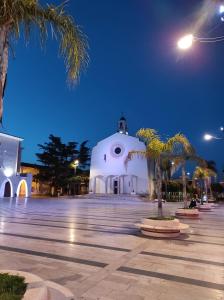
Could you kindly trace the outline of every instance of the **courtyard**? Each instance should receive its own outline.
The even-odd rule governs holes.
[[[189,220],[183,221],[191,226],[189,234],[183,235],[178,239],[167,240],[146,238],[141,235],[134,225],[144,217],[155,214],[156,210],[156,204],[129,197],[95,197],[91,199],[86,198],[68,199],[1,199],[0,205],[1,209],[0,252],[0,269],[14,269],[33,273],[47,280],[51,280],[68,288],[74,293],[76,299],[126,299],[141,300],[145,299],[172,300],[188,299],[197,300],[219,300],[224,299],[224,235],[223,231],[224,219],[224,205],[220,205],[209,212],[202,212],[200,220]],[[163,206],[167,214],[172,214],[181,203],[168,203]]]

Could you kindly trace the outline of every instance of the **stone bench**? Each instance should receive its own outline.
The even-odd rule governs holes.
[[[199,213],[198,209],[187,209],[181,208],[179,209],[175,212],[175,215],[180,218],[192,218],[194,219],[199,218]]]

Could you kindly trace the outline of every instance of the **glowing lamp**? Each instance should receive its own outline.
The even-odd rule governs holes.
[[[209,134],[205,134],[204,136],[204,140],[209,141],[214,138],[213,136]]]
[[[4,171],[5,176],[7,177],[11,177],[13,173],[13,170],[10,168],[6,168]]]
[[[194,40],[194,36],[191,34],[187,34],[189,35],[186,35],[179,39],[179,41],[177,43],[178,48],[182,50],[187,50],[192,47],[193,42]]]

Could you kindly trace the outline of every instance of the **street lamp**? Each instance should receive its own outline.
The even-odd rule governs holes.
[[[204,136],[204,140],[209,141],[213,139],[214,137],[213,136],[209,134],[205,134]]]
[[[223,138],[214,136],[209,134],[205,134],[204,136],[204,140],[209,141],[213,139],[220,140],[224,139]]]
[[[187,50],[192,47],[193,43],[195,39],[193,35],[194,34],[188,34],[179,39],[177,43],[177,47],[181,50]]]
[[[74,171],[75,176],[76,174],[76,170],[79,165],[79,161],[77,158],[73,163]]]

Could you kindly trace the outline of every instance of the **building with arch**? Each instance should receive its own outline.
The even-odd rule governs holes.
[[[99,194],[152,194],[153,190],[153,176],[148,168],[148,164],[145,158],[138,156],[135,157],[127,163],[127,156],[130,151],[143,151],[146,149],[145,144],[135,137],[128,135],[128,128],[126,119],[122,116],[118,123],[118,128],[116,133],[97,143],[97,145],[93,148],[91,158],[90,177],[89,192]]]
[[[32,174],[21,174],[20,171],[21,149],[21,144],[24,139],[3,133],[0,133],[0,198],[5,197],[13,197],[17,196],[26,197],[30,196],[31,192]]]

